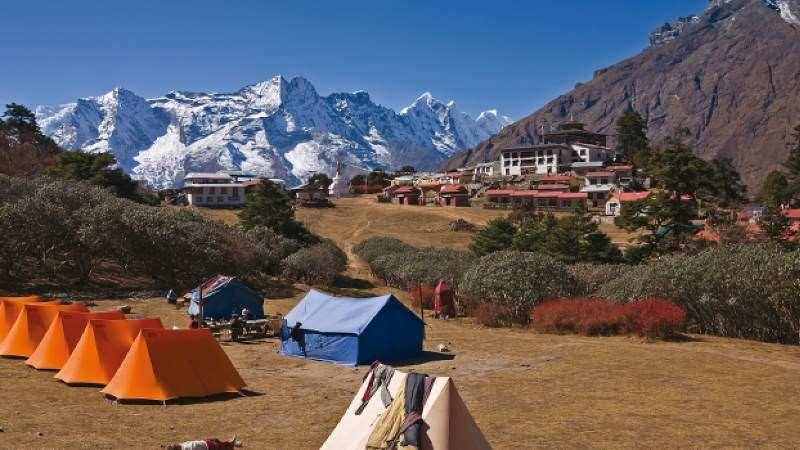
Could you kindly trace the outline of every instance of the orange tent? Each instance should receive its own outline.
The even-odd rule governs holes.
[[[141,332],[116,373],[108,384],[101,392],[116,399],[165,401],[171,399],[185,397],[204,397],[220,393],[238,393],[246,385],[227,356],[208,329],[170,330],[156,330],[148,329]]]
[[[82,335],[71,354],[55,377],[67,383],[106,385],[114,375],[137,336],[140,330],[147,328],[164,328],[159,318],[149,318],[151,319],[124,320],[90,319],[87,324]]]
[[[32,355],[26,360],[26,364],[41,370],[60,370],[69,357],[82,335],[87,323],[91,319],[99,319],[120,320],[125,319],[125,315],[118,311],[96,312],[70,312],[60,311]]]
[[[28,357],[33,353],[50,326],[57,316],[59,311],[78,311],[83,312],[88,311],[87,306],[80,304],[61,304],[57,302],[46,302],[44,303],[29,303],[24,305],[16,320],[0,346],[0,356],[15,357]]]
[[[0,343],[4,339],[8,332],[12,327],[24,304],[31,303],[40,302],[41,298],[37,296],[32,296],[30,297],[0,297]]]

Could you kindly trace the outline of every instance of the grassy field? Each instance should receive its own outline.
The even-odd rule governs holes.
[[[426,350],[434,350],[439,343],[449,343],[454,358],[425,362],[406,369],[452,377],[476,420],[492,445],[499,449],[546,448],[751,448],[755,447],[796,448],[800,438],[800,382],[800,348],[703,336],[684,342],[648,342],[635,337],[594,338],[537,334],[527,329],[486,329],[466,319],[439,321],[428,319]],[[164,408],[154,405],[113,405],[102,400],[97,388],[68,387],[52,379],[52,373],[36,372],[17,360],[0,359],[0,428],[4,430],[0,448],[155,448],[168,442],[212,436],[239,436],[248,449],[310,449],[318,447],[335,425],[359,385],[365,370],[277,356],[277,340],[268,339],[256,343],[223,345],[248,385],[250,396],[213,401],[171,404]],[[500,214],[477,209],[434,209],[377,204],[368,199],[343,199],[332,209],[299,211],[298,216],[314,231],[330,238],[349,251],[351,245],[370,235],[392,235],[413,244],[466,248],[471,236],[446,230],[447,223],[459,216],[479,225]],[[132,305],[135,313],[163,318],[165,326],[185,326],[186,315],[160,299],[100,301],[95,309],[109,309],[123,303]],[[372,284],[362,264],[351,261],[349,287],[333,288],[335,292],[363,295],[393,292],[406,302],[407,294]],[[270,312],[287,312],[308,289],[300,284],[278,298],[270,297],[266,304]],[[203,211],[222,220],[235,221],[233,211]]]

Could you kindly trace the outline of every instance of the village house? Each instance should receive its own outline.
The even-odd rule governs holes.
[[[212,173],[199,173],[193,172],[187,174],[184,178],[184,191],[188,205],[196,206],[215,207],[238,207],[244,205],[246,201],[245,190],[245,184],[236,182],[230,174],[222,172]]]
[[[473,170],[473,177],[474,181],[480,181],[487,178],[492,178],[499,175],[500,164],[496,161],[491,162],[487,162],[481,163],[476,164]]]
[[[400,205],[420,205],[421,190],[419,188],[412,186],[400,186],[391,188],[389,195],[392,203]]]
[[[611,198],[605,203],[605,214],[608,216],[620,216],[625,203],[643,200],[651,195],[651,191],[646,191],[642,192],[617,192],[611,196]]]
[[[614,172],[608,171],[599,171],[595,172],[587,172],[584,176],[585,184],[579,190],[588,194],[588,207],[591,209],[605,209],[606,202],[611,195],[611,192],[616,189],[616,176]]]
[[[622,188],[627,188],[633,180],[633,166],[629,165],[610,165],[604,169],[615,174],[616,184]]]
[[[469,197],[469,193],[466,187],[460,184],[450,184],[442,186],[439,192],[438,201],[438,206],[466,207],[470,206]]]
[[[487,207],[494,208],[531,208],[539,210],[562,211],[568,211],[581,204],[585,204],[588,196],[585,192],[569,192],[565,190],[526,190],[504,189],[486,190]]]
[[[583,124],[578,122],[568,122],[560,125],[556,131],[546,132],[542,131],[536,138],[537,143],[533,145],[506,148],[501,151],[500,161],[501,175],[506,176],[555,175],[585,166],[588,170],[602,168],[608,160],[613,159],[614,152],[606,147],[607,139],[606,135],[585,130]]]

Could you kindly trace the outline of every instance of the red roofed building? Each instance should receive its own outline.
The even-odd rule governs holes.
[[[538,178],[538,186],[553,184],[564,184],[568,185],[572,179],[572,177],[568,175],[550,175],[546,176]]]
[[[560,191],[565,192],[569,190],[569,185],[561,184],[540,184],[536,187],[536,191],[537,190]]]
[[[466,187],[460,184],[451,184],[442,186],[439,192],[438,201],[438,206],[465,207],[470,206],[469,197],[469,193]]]
[[[391,197],[391,202],[400,205],[419,205],[419,203],[421,192],[418,188],[411,186],[401,186],[395,187],[389,192],[387,192]]]
[[[644,191],[642,192],[618,192],[611,196],[611,198],[605,203],[605,212],[607,216],[619,216],[625,203],[643,200],[647,198],[651,195],[651,191]]]
[[[498,189],[486,191],[486,194],[489,204],[500,207],[519,207],[561,211],[568,210],[580,203],[585,203],[588,197],[587,193],[579,192],[570,192],[555,190],[514,190],[508,189],[502,190]]]

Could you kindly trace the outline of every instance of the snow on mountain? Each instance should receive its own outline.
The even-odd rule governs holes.
[[[366,170],[378,167],[393,168],[407,164],[430,170],[450,156],[473,146],[496,133],[512,121],[493,110],[481,113],[477,120],[457,110],[453,102],[444,104],[427,92],[399,113],[374,103],[366,92],[342,93],[320,96],[309,80],[299,77],[289,80],[277,75],[272,79],[245,87],[234,93],[202,93],[174,91],[162,97],[147,100],[119,87],[102,96],[81,99],[74,103],[53,107],[42,106],[36,109],[37,118],[45,133],[66,149],[113,153],[125,171],[157,188],[180,187],[185,173],[192,171],[241,170],[294,183],[306,179],[315,172],[334,173],[337,162]]]

